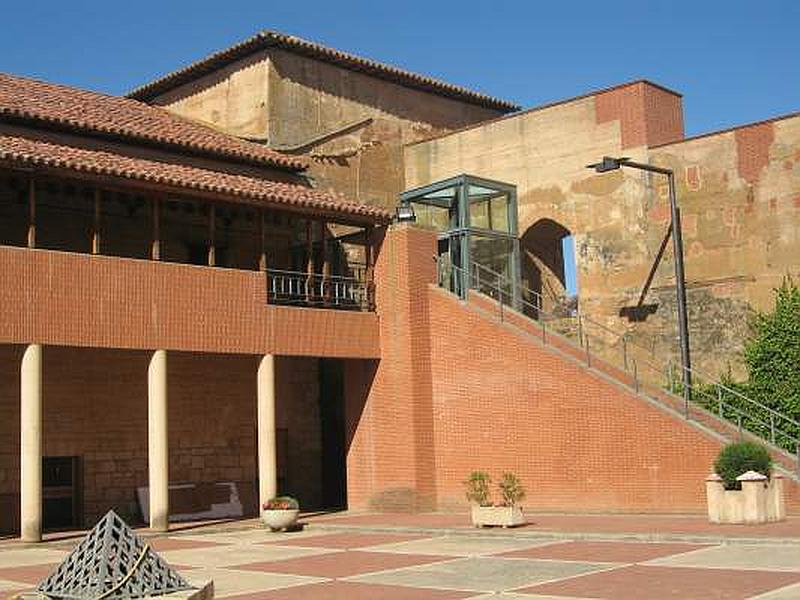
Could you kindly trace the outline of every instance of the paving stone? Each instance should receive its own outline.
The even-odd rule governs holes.
[[[537,546],[531,548],[502,553],[498,555],[507,558],[534,558],[559,560],[619,563],[637,563],[711,547],[707,545],[675,543],[615,542],[591,541],[570,541]]]
[[[245,570],[266,571],[334,578],[341,578],[366,573],[401,568],[444,560],[448,560],[451,557],[424,555],[394,554],[353,550],[316,555],[301,558],[237,565],[237,569]]]
[[[322,535],[307,536],[299,538],[282,539],[267,543],[289,546],[313,547],[347,549],[369,547],[384,544],[398,543],[423,539],[429,536],[404,534],[356,533],[344,532],[342,533],[330,533]]]
[[[276,573],[246,572],[223,568],[204,568],[190,571],[185,574],[186,579],[193,585],[201,585],[211,579],[214,583],[215,599],[232,595],[262,591],[319,582],[324,580],[318,578]]]
[[[743,545],[737,544],[719,546],[697,551],[687,554],[654,560],[649,563],[659,565],[748,569],[800,571],[800,546],[788,545],[767,546],[763,545]]]
[[[46,548],[29,548],[12,550],[4,549],[0,550],[0,568],[31,565],[47,563],[60,563],[68,554],[68,552]]]
[[[43,580],[58,567],[58,563],[51,563],[49,564],[42,564],[19,566],[4,568],[0,568],[0,580],[10,581],[36,585]]]
[[[800,573],[768,571],[747,571],[724,569],[699,569],[684,567],[669,567],[646,565],[633,565],[612,570],[524,588],[515,590],[520,593],[601,598],[610,598],[616,600],[673,600],[677,598],[684,600],[744,600],[752,596],[800,582]]]
[[[491,557],[472,557],[463,559],[458,559],[431,565],[362,576],[355,579],[364,582],[437,588],[480,592],[505,591],[537,583],[610,568],[607,564],[600,564],[518,559],[514,560]]]
[[[160,553],[163,558],[171,564],[177,564],[198,567],[223,567],[262,561],[288,559],[331,552],[331,550],[253,544],[247,545],[220,546],[182,550],[173,550]]]
[[[159,553],[166,551],[214,547],[224,545],[219,542],[178,537],[167,537],[165,538],[155,538],[146,540],[147,544],[155,551]]]
[[[539,545],[552,543],[552,541],[541,541],[495,537],[444,536],[394,544],[386,544],[370,548],[375,551],[404,553],[461,556],[488,555],[534,547]]]
[[[358,583],[354,582],[334,581],[318,584],[306,585],[273,591],[231,597],[231,600],[311,600],[315,599],[324,600],[457,600],[470,598],[471,593],[444,590],[424,589]],[[530,596],[525,600],[530,600]]]
[[[800,599],[800,584],[797,584],[788,586],[750,598],[750,600],[795,600]]]

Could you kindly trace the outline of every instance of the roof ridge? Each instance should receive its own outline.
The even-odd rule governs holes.
[[[474,104],[506,112],[518,111],[521,107],[515,103],[491,96],[429,76],[417,73],[382,62],[335,49],[300,37],[264,28],[251,36],[226,48],[212,53],[183,67],[163,75],[148,83],[139,86],[127,93],[126,97],[145,101],[215,70],[240,58],[269,47],[278,47],[303,54],[308,54],[318,59],[351,70],[363,72],[409,87],[462,100]]]
[[[290,157],[268,148],[230,135],[197,121],[182,118],[161,107],[153,106],[132,98],[111,95],[57,83],[0,72],[0,116],[60,126],[67,129],[98,134],[149,143],[174,149],[179,148],[214,157],[262,166],[266,165],[291,171],[301,171],[307,167],[307,162],[296,157]]]

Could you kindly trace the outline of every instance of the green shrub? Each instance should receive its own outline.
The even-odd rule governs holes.
[[[754,471],[769,477],[771,470],[772,460],[766,448],[759,444],[751,442],[740,442],[726,445],[721,451],[714,465],[714,470],[723,480],[726,489],[741,489],[740,483],[736,481],[737,477],[749,471]]]
[[[517,476],[512,473],[508,472],[503,474],[501,480],[498,484],[502,495],[504,505],[509,506],[513,506],[520,502],[525,496],[525,490]]]
[[[481,506],[485,506],[489,504],[489,485],[491,482],[490,476],[485,472],[481,471],[473,471],[470,475],[469,479],[463,484],[467,487],[466,495],[467,499],[471,502]]]
[[[299,502],[291,496],[280,496],[270,499],[261,507],[266,510],[295,510],[299,509]]]

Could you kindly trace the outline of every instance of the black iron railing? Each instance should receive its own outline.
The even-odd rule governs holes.
[[[332,275],[312,274],[300,272],[272,269],[266,269],[267,301],[271,304],[364,311],[373,311],[372,286],[363,278],[355,278]]]

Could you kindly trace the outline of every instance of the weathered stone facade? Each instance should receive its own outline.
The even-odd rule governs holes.
[[[685,140],[682,134],[680,97],[643,81],[520,114],[406,147],[406,185],[413,187],[466,172],[518,185],[520,230],[523,240],[523,276],[525,272],[525,249],[542,258],[543,238],[529,234],[554,221],[574,236],[581,310],[634,343],[652,351],[650,361],[665,365],[670,358],[677,363],[675,294],[671,243],[667,244],[643,303],[656,311],[637,323],[619,314],[622,308],[636,306],[669,228],[670,220],[666,178],[627,169],[598,175],[584,167],[606,155],[627,157],[675,169],[681,209],[688,285],[689,316],[695,367],[715,375],[729,367],[741,371],[739,356],[750,312],[770,307],[773,289],[786,274],[797,274],[800,263],[800,216],[797,198],[800,194],[800,115]]]

